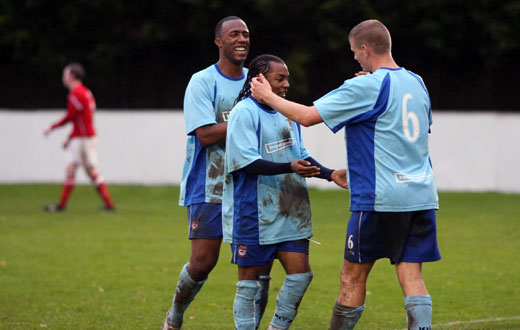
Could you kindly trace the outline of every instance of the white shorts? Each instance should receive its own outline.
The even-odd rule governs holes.
[[[77,165],[83,165],[86,167],[97,167],[98,162],[97,157],[97,150],[96,148],[98,139],[95,137],[82,137],[78,138],[72,138],[69,144],[68,163],[74,163]]]

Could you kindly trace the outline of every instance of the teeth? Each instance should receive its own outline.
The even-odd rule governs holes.
[[[244,47],[236,47],[235,50],[240,51],[244,51],[247,49]]]

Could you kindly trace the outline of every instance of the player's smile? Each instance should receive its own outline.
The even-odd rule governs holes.
[[[249,48],[247,44],[244,44],[236,46],[233,48],[236,54],[236,57],[241,58],[246,58],[248,54]]]

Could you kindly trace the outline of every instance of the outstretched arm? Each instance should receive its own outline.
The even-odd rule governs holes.
[[[252,96],[261,103],[265,103],[267,104],[277,111],[281,113],[286,117],[306,127],[314,125],[323,121],[317,110],[314,106],[307,106],[289,101],[273,93],[269,83],[261,73],[259,76],[252,79],[251,84],[251,88]]]

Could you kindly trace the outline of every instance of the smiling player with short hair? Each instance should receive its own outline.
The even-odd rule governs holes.
[[[218,62],[194,74],[186,89],[184,101],[184,115],[188,137],[179,204],[187,207],[191,250],[190,260],[181,270],[172,303],[172,308],[168,311],[163,324],[162,330],[181,329],[184,313],[201,288],[218,261],[222,237],[222,228],[221,205],[224,176],[224,160],[227,119],[237,96],[243,85],[247,72],[244,63],[248,55],[250,42],[248,27],[243,20],[235,16],[228,16],[218,22],[215,29],[215,43],[219,50],[219,58]]]

